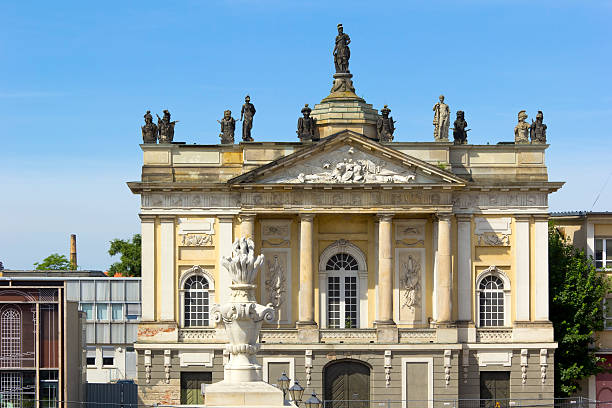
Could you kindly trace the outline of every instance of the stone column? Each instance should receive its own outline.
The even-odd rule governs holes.
[[[241,226],[240,224],[241,230],[241,237],[254,239],[254,231],[255,219],[256,215],[252,213],[244,213],[240,215]]]
[[[443,324],[447,324],[451,323],[452,299],[451,291],[452,285],[451,243],[451,225],[450,214],[438,214],[438,243],[437,266],[437,277],[436,281],[437,285],[435,289],[437,293],[437,314],[438,316],[437,323]]]
[[[219,303],[223,304],[230,301],[229,296],[230,291],[229,286],[232,282],[229,273],[222,265],[222,257],[231,257],[232,253],[233,235],[233,227],[234,215],[218,215],[218,221],[219,225],[218,232],[218,271],[219,275],[218,294]]]
[[[313,226],[314,214],[300,214],[300,256],[299,273],[300,277],[299,298],[299,319],[296,325],[298,329],[298,337],[301,342],[319,342],[317,325],[314,318],[314,297],[315,275],[315,267],[313,257]]]
[[[300,214],[300,263],[299,268],[300,276],[299,299],[299,325],[315,325],[314,314],[314,282],[315,280],[313,256],[313,224],[314,214]]]
[[[457,220],[457,233],[458,251],[457,255],[458,277],[458,320],[464,322],[472,321],[472,264],[471,225],[472,218],[471,214],[462,214],[456,216]]]
[[[535,222],[534,262],[535,284],[535,321],[549,321],[549,301],[548,278],[548,214],[543,214],[534,216]]]
[[[530,293],[530,215],[515,215],[515,235],[514,243],[516,287],[515,294],[516,316],[516,321],[520,321],[524,322],[530,320],[530,304],[531,300]]]
[[[393,317],[393,259],[392,252],[393,248],[392,241],[392,214],[378,214],[379,222],[379,237],[378,260],[378,274],[379,280],[378,284],[379,292],[379,315],[378,324],[394,324]]]
[[[140,215],[141,221],[141,255],[142,305],[142,322],[151,322],[155,320],[155,216],[144,215]]]
[[[161,321],[175,321],[174,307],[175,295],[179,291],[175,291],[175,216],[169,217],[160,217],[161,224],[160,231],[161,238],[160,249],[161,299]]]
[[[377,341],[380,343],[398,343],[398,330],[393,318],[393,259],[392,222],[393,214],[378,214],[378,222],[378,296],[378,319],[375,323],[377,334]]]

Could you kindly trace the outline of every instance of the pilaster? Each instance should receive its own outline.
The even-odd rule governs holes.
[[[256,216],[254,213],[241,213],[239,217],[240,221],[241,237],[254,239],[254,227]]]
[[[524,215],[515,215],[515,229],[514,246],[516,286],[515,295],[516,321],[530,321],[530,226],[530,216]]]
[[[458,321],[468,322],[472,320],[472,253],[471,230],[471,224],[472,216],[469,214],[456,215],[457,221],[457,233],[458,251],[457,255],[458,275]]]
[[[160,249],[161,301],[160,316],[162,321],[175,321],[174,307],[175,293],[175,216],[164,216],[160,218],[161,229],[160,230],[161,240]]]
[[[155,320],[155,229],[155,216],[140,215],[141,221],[141,263],[142,317],[142,321],[150,322]]]
[[[228,271],[222,266],[222,257],[231,257],[233,240],[233,227],[234,215],[218,215],[218,221],[219,225],[218,232],[218,269],[219,283],[218,288],[219,303],[224,303],[229,301],[229,287],[231,283],[231,278]]]
[[[438,318],[436,323],[445,325],[451,323],[452,315],[452,275],[451,252],[451,214],[446,213],[438,214],[438,237],[437,274],[436,285],[435,289],[437,294],[437,314]]]
[[[534,216],[535,226],[534,260],[535,280],[535,321],[549,321],[549,300],[548,277],[548,214],[543,214]]]

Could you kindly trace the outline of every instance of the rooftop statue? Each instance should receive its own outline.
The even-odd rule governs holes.
[[[143,143],[147,144],[148,143],[157,143],[158,133],[158,128],[153,122],[153,118],[149,110],[147,110],[144,116],[145,124],[142,128]]]
[[[453,135],[455,144],[467,144],[467,132],[472,129],[466,129],[468,125],[467,121],[465,119],[463,111],[457,111],[457,117],[454,122]]]
[[[383,109],[381,110],[382,116],[378,118],[377,125],[378,142],[389,142],[393,141],[394,126],[394,122],[393,118],[389,116],[390,110],[387,105],[384,105]]]
[[[335,46],[333,52],[335,68],[337,73],[350,73],[349,68],[350,50],[348,46],[351,41],[349,36],[343,32],[343,28],[342,24],[338,24],[337,28],[338,30],[338,34],[335,40]]]
[[[434,128],[434,141],[448,141],[449,128],[450,120],[450,110],[448,105],[444,103],[444,95],[439,95],[439,102],[435,104],[433,108],[434,114],[433,122]]]
[[[250,97],[248,94],[245,98],[245,102],[242,107],[241,112],[241,116],[240,120],[243,121],[242,130],[242,137],[243,141],[253,141],[253,138],[251,136],[251,131],[253,124],[253,117],[256,112],[254,105],[250,103]]]
[[[221,121],[217,121],[221,124],[221,134],[219,135],[222,144],[234,144],[235,123],[235,119],[231,115],[231,110],[224,110],[224,116]]]
[[[170,143],[173,141],[174,133],[174,125],[179,121],[171,121],[171,116],[169,110],[163,110],[163,118],[161,118],[157,114],[158,120],[158,125],[157,125],[159,132],[159,143]]]
[[[546,144],[546,133],[547,125],[543,123],[543,115],[542,111],[538,111],[535,122],[532,121],[530,128],[530,135],[532,144]]]
[[[315,136],[315,124],[316,120],[310,116],[312,109],[306,103],[304,107],[301,112],[304,116],[298,119],[297,130],[296,132],[301,142],[308,141],[316,141],[320,140]]]
[[[520,144],[529,143],[529,133],[530,125],[524,121],[528,118],[525,110],[521,110],[518,114],[518,122],[514,129],[515,141],[516,144]]]

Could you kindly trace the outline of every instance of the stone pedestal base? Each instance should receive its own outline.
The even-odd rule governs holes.
[[[233,383],[226,380],[220,382],[205,386],[205,406],[210,407],[259,407],[264,406],[272,408],[285,406],[285,402],[283,396],[283,392],[279,389],[262,381],[254,382],[243,382]]]
[[[449,325],[442,326],[442,325],[437,328],[436,333],[437,338],[436,343],[458,343],[458,331],[456,327],[452,327]]]
[[[319,343],[319,329],[316,323],[305,322],[297,322],[296,327],[298,331],[298,343]]]
[[[375,328],[376,328],[377,340],[378,343],[399,343],[399,332],[397,326],[392,322],[374,322]]]

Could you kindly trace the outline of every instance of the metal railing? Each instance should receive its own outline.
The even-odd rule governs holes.
[[[612,401],[596,401],[581,397],[574,398],[530,399],[445,399],[423,400],[323,400],[323,408],[503,408],[524,407],[543,408],[547,407],[554,408],[612,408]]]

